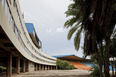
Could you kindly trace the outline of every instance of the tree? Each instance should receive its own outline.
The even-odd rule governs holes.
[[[112,44],[110,45],[110,56],[112,58],[111,65],[112,65],[112,75],[114,77],[116,76],[116,72],[115,72],[115,76],[114,75],[115,60],[114,59],[116,57],[116,52],[115,52],[116,51],[116,34],[114,34],[112,37],[114,38],[112,38],[110,43]],[[116,71],[116,70],[115,71]]]
[[[73,34],[75,33],[74,41],[75,49],[78,50],[80,45],[81,34],[83,31],[84,35],[84,53],[87,55],[97,54],[96,55],[98,58],[99,63],[101,63],[99,57],[102,56],[103,52],[103,48],[102,48],[104,43],[105,43],[105,47],[104,54],[105,59],[104,64],[105,64],[105,68],[104,73],[105,71],[105,77],[109,77],[109,54],[110,42],[110,38],[113,32],[116,22],[116,1],[114,0],[82,0],[73,0],[73,3],[69,5],[67,12],[66,10],[66,15],[67,17],[71,16],[69,17],[71,18],[66,21],[64,26],[67,28],[71,27],[71,28],[68,34],[68,39],[70,40]],[[101,76],[99,77],[102,77],[102,68],[101,71]],[[100,51],[97,50],[100,48]],[[100,65],[101,67],[101,64]]]
[[[70,64],[69,62],[64,60],[64,61],[59,59],[56,61],[56,65],[58,66],[58,69],[65,70],[70,70],[74,69],[74,65]]]

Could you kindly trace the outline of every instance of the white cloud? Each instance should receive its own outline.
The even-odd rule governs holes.
[[[53,31],[51,29],[47,29],[46,31],[47,33],[51,33]]]
[[[57,28],[56,31],[59,32],[64,32],[63,28]]]
[[[43,52],[46,52],[52,55],[70,54],[73,53],[73,54],[77,54],[77,53],[74,48],[73,43],[74,43],[72,38],[72,41],[68,41],[66,37],[67,37],[67,32],[68,34],[69,29],[64,29],[63,26],[65,22],[67,19],[65,13],[66,9],[67,11],[68,5],[72,2],[69,0],[40,0],[19,0],[20,2],[22,12],[23,11],[25,18],[24,18],[26,22],[30,22],[34,23],[34,26],[38,35],[41,40],[43,44],[42,45]],[[82,55],[80,50],[79,56],[83,56]],[[28,4],[24,4],[27,2],[28,2]],[[31,5],[33,6],[30,6]]]

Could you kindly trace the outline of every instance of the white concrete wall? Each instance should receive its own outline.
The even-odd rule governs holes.
[[[16,2],[17,8],[19,15],[20,20],[19,22],[18,17],[15,9],[13,4],[15,4],[11,1],[15,1],[14,0],[0,0],[0,25],[5,32],[8,37],[17,49],[22,55],[23,56],[27,59],[35,63],[41,64],[48,65],[56,66],[56,58],[54,58],[44,53],[37,48],[33,43],[29,35],[25,26],[25,22],[23,18],[22,17],[22,16],[18,0],[15,0]],[[25,50],[20,41],[17,37],[14,31],[14,25],[12,25],[10,21],[7,19],[10,18],[9,15],[7,15],[8,7],[9,9],[11,12],[11,16],[13,17],[15,24],[15,25],[17,28],[20,36],[24,44],[29,51],[34,55],[40,59],[44,60],[45,61],[41,61],[29,55]],[[40,56],[36,53],[35,52],[35,51],[33,50],[34,49],[41,54],[49,58],[50,58],[50,59],[45,58]],[[2,1],[7,1],[9,6],[8,6],[7,10],[6,8],[6,5],[2,3],[4,2]],[[33,46],[33,49],[31,47],[30,46],[29,47],[28,40],[30,42],[31,46]],[[21,28],[25,29],[24,30],[24,32],[23,32]],[[28,41],[27,40],[26,40],[25,36],[27,37]],[[10,3],[9,1],[10,1],[12,2]],[[50,60],[51,58],[52,60]],[[53,63],[50,63],[51,62]]]

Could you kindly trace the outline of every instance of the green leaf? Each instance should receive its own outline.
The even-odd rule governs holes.
[[[79,27],[77,23],[76,25],[69,30],[68,36],[67,37],[69,41],[76,30],[77,32],[77,30],[80,26]]]
[[[80,46],[80,41],[82,29],[81,27],[76,34],[75,39],[74,37],[74,41],[75,49],[78,50]]]

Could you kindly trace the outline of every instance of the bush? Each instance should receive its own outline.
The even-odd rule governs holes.
[[[90,75],[91,76],[96,77],[100,77],[99,67],[95,65],[91,67],[94,69]]]
[[[7,70],[6,69],[6,67],[0,66],[0,72]]]
[[[56,63],[56,65],[60,68],[58,69],[65,70],[70,70],[74,69],[74,65],[72,65],[67,61],[60,60],[58,59]]]

